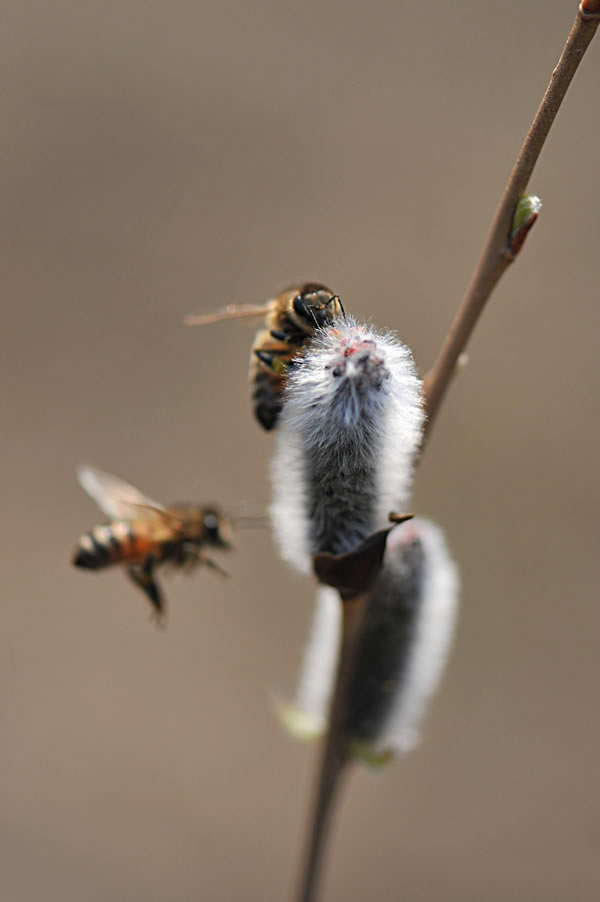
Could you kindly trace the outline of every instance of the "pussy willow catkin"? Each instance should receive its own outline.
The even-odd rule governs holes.
[[[387,527],[389,511],[405,509],[409,502],[415,456],[421,440],[423,423],[422,388],[410,350],[390,333],[378,331],[349,317],[331,327],[317,332],[306,355],[295,362],[286,386],[272,469],[273,491],[272,518],[282,557],[301,571],[310,572],[312,555],[318,552],[344,553],[351,550],[376,530]]]
[[[400,754],[410,749],[418,739],[418,730],[429,700],[440,680],[450,647],[457,612],[459,583],[457,569],[448,551],[442,531],[430,521],[416,519],[395,528],[389,536],[382,568],[371,593],[365,630],[357,655],[355,675],[348,695],[344,732],[351,753],[375,764],[390,754]],[[291,731],[302,738],[317,737],[325,731],[338,654],[341,631],[341,605],[334,589],[320,588],[311,633],[305,652],[294,704],[281,707],[282,720]]]

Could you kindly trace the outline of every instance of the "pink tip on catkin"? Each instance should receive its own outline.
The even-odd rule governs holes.
[[[316,333],[308,352],[294,363],[286,386],[272,469],[273,493],[272,518],[282,557],[302,572],[310,573],[312,555],[319,552],[338,554],[350,551],[375,531],[387,527],[389,511],[406,509],[410,499],[414,461],[422,437],[423,419],[422,388],[410,350],[388,332],[380,332],[350,317]]]

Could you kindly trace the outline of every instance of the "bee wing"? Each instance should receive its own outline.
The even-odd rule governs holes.
[[[163,519],[170,515],[163,505],[146,496],[133,486],[117,477],[87,465],[80,465],[77,470],[78,481],[82,487],[96,502],[102,511],[111,519]]]
[[[272,301],[261,305],[237,305],[233,304],[208,314],[193,314],[187,315],[184,319],[184,324],[189,326],[204,325],[230,319],[253,318],[258,319],[265,316],[272,308]]]

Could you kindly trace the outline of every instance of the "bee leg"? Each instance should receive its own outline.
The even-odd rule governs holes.
[[[281,330],[273,329],[270,333],[271,336],[277,340],[287,343],[289,339],[289,337],[285,332]]]
[[[198,562],[203,564],[208,568],[213,570],[221,575],[228,578],[230,574],[214,561],[211,559],[204,556],[205,555],[198,554]]]
[[[287,365],[285,358],[281,356],[281,350],[259,349],[255,349],[254,353],[260,362],[265,366],[270,369],[278,375],[281,375],[285,373]]]
[[[258,349],[257,348],[254,352],[259,361],[271,369],[275,369],[275,360],[276,358],[273,351]]]
[[[200,555],[197,546],[191,544],[184,544],[183,548],[184,554],[183,560],[181,566],[185,573],[191,573],[196,568],[200,561]]]
[[[158,624],[162,623],[164,616],[164,605],[160,590],[158,585],[154,578],[155,559],[150,555],[141,565],[134,565],[129,567],[127,572],[130,578],[146,595],[154,608],[153,619]]]

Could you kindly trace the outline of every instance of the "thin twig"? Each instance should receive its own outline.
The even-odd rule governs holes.
[[[316,896],[328,829],[333,811],[333,804],[340,786],[341,777],[348,769],[349,761],[344,744],[343,728],[349,684],[355,665],[357,645],[359,641],[367,600],[366,596],[362,595],[342,602],[342,633],[338,669],[328,728],[318,769],[318,775],[308,836],[305,859],[302,867],[298,902],[313,902]]]
[[[330,707],[328,728],[319,765],[305,858],[302,868],[298,902],[312,902],[316,894],[325,844],[335,799],[339,790],[340,778],[347,772],[350,761],[346,749],[345,721],[351,680],[355,671],[371,589],[379,572],[392,526],[373,534],[351,552],[336,555],[325,552],[313,556],[313,569],[320,582],[338,590],[342,607],[341,637],[336,678]],[[397,514],[394,523],[401,523],[411,519],[413,514]]]
[[[425,395],[428,417],[424,442],[430,431],[461,354],[493,289],[516,255],[507,253],[507,242],[517,202],[524,193],[547,136],[571,81],[600,22],[600,0],[583,0],[562,53],[505,188],[480,259],[469,286],[434,365],[425,378]]]
[[[574,25],[505,189],[475,273],[435,364],[425,379],[425,393],[428,416],[427,430],[430,430],[460,356],[493,289],[518,252],[518,248],[510,249],[509,240],[512,221],[517,202],[524,193],[544,143],[567,89],[600,21],[600,0],[582,0]],[[348,757],[343,745],[343,724],[348,706],[348,692],[355,671],[356,653],[368,604],[368,593],[355,598],[353,602],[343,601],[344,617],[342,645],[333,699],[330,707],[329,728],[320,764],[298,902],[315,902],[333,806],[341,776],[348,770]]]

